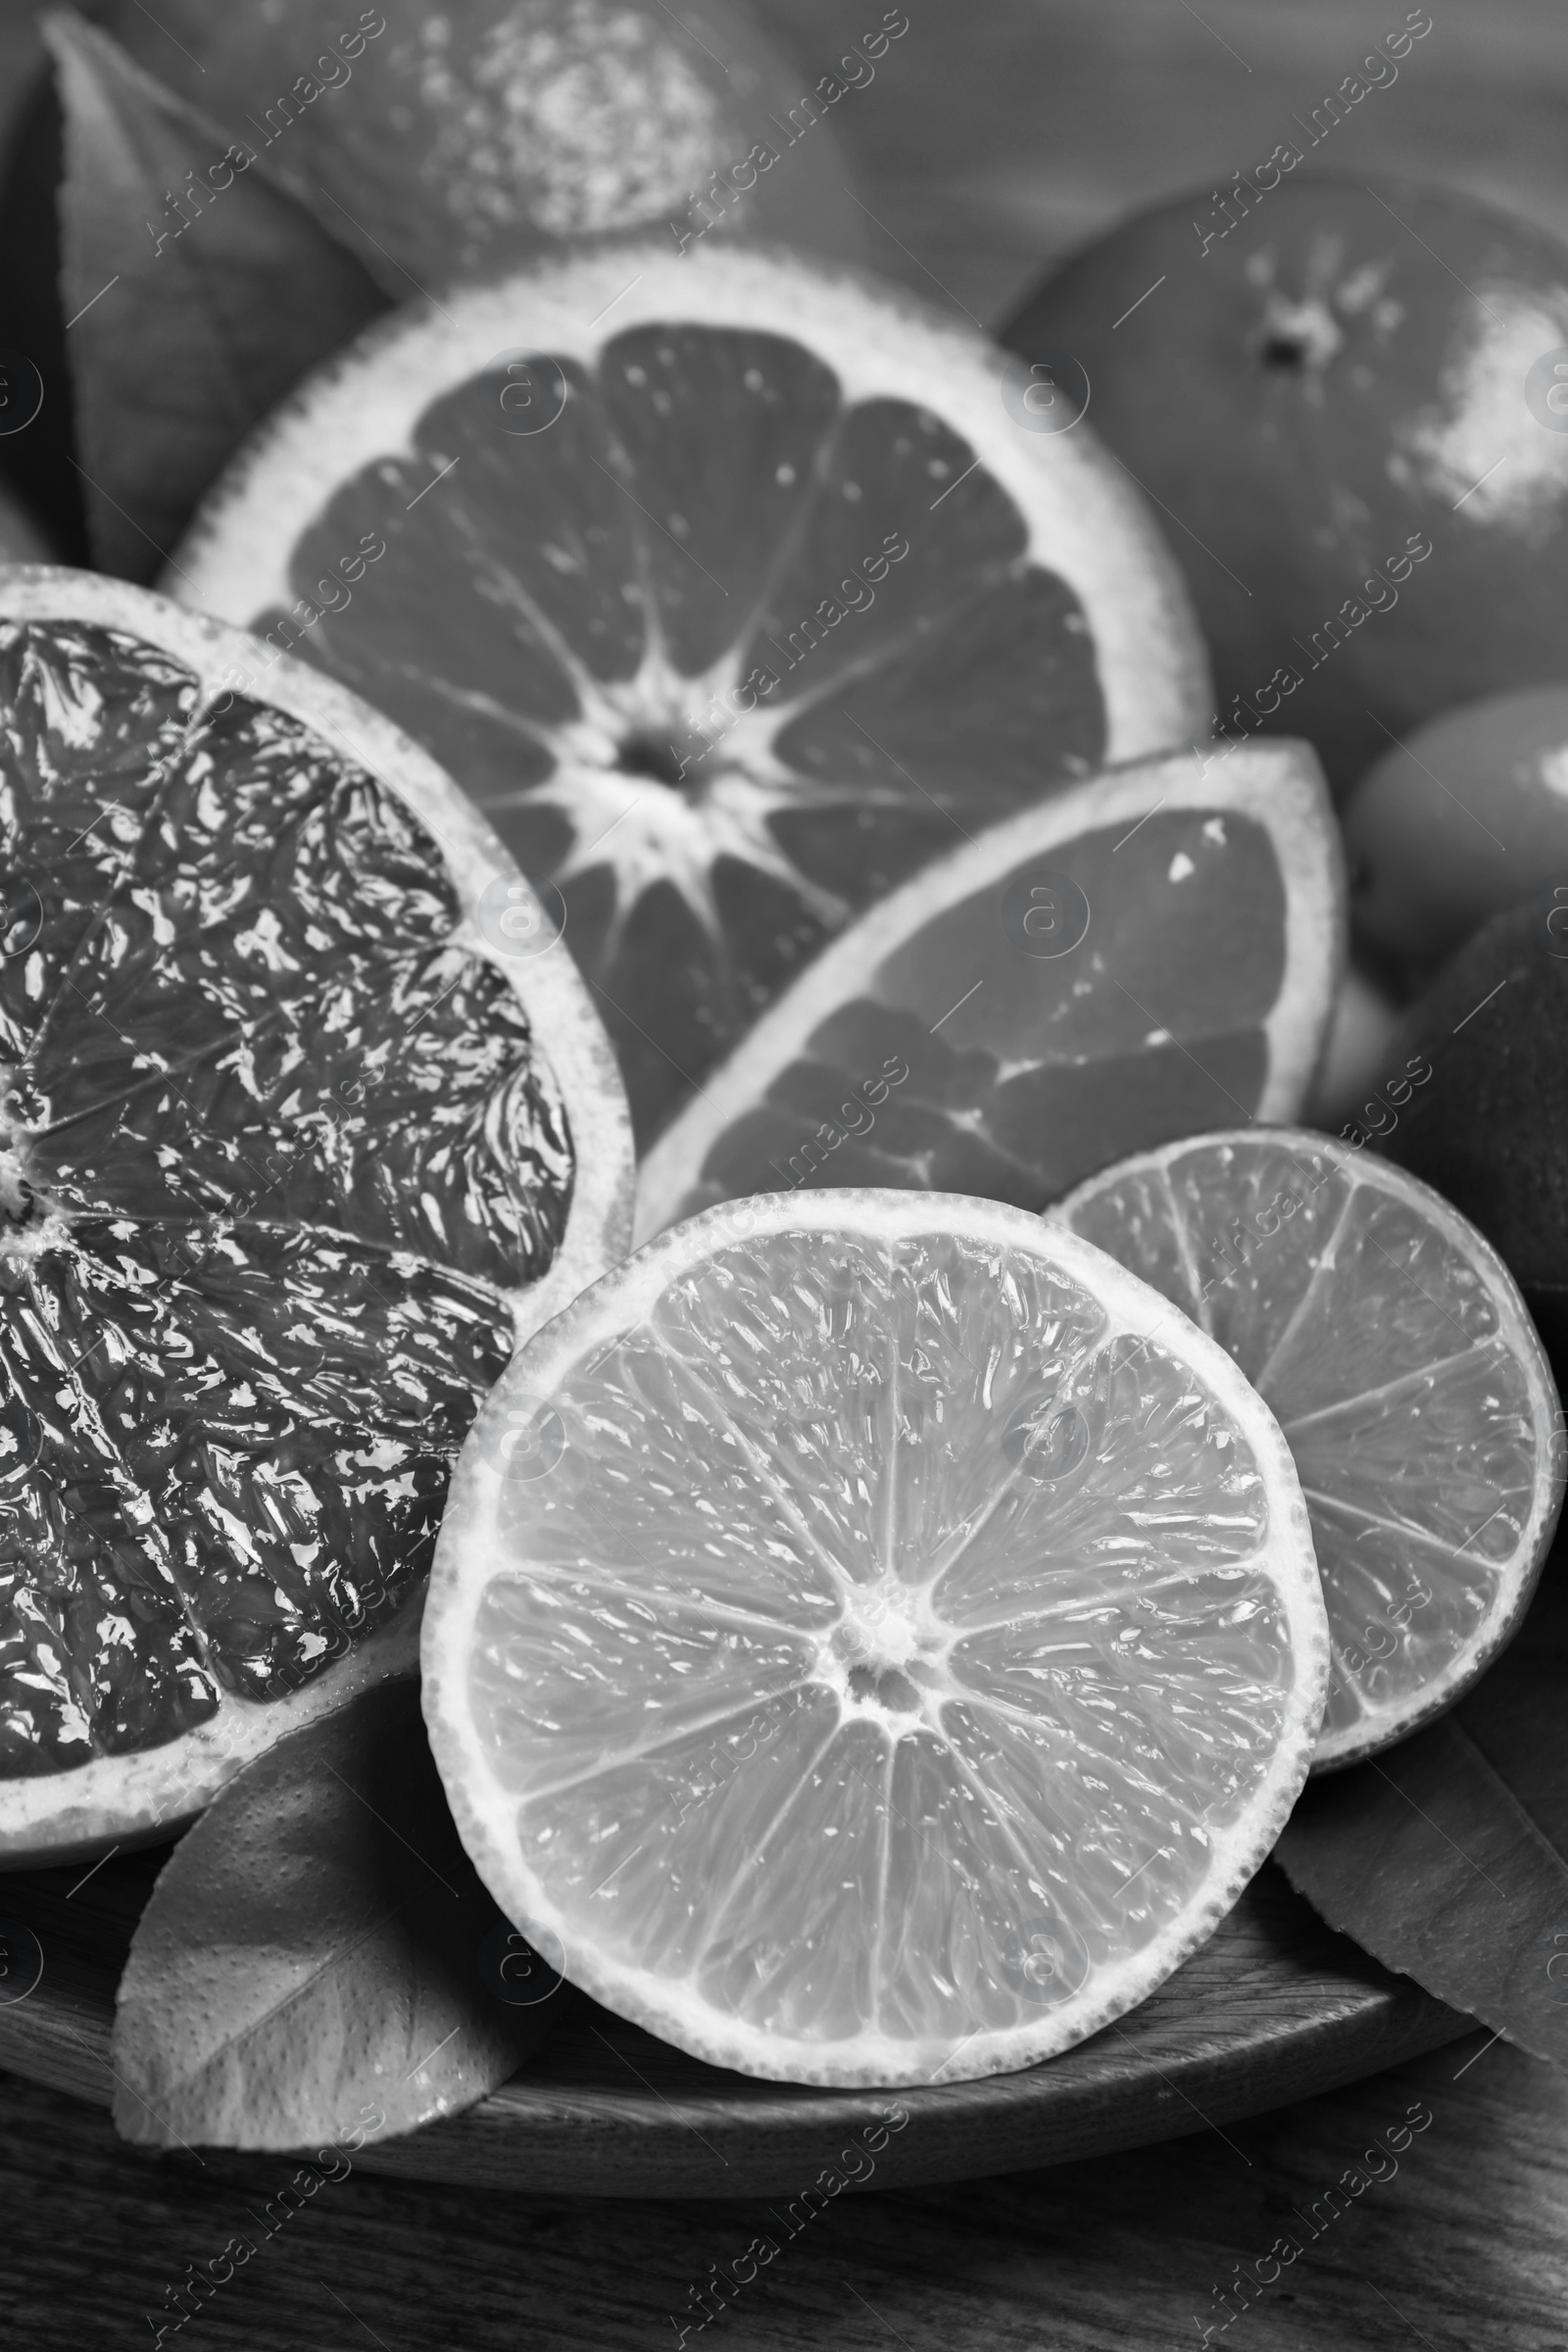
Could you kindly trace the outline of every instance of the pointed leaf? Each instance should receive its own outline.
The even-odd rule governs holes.
[[[462,1849],[425,1738],[416,1683],[383,1683],[279,1743],[239,1773],[172,1853],[138,1926],[120,1988],[113,2045],[117,2123],[124,2137],[147,2143],[293,2148],[402,2132],[470,2104],[507,2079],[554,2024],[558,1981],[508,1927]]]
[[[65,121],[66,172],[61,192],[64,304],[89,532],[98,564],[128,578],[148,579],[169,555],[199,498],[246,432],[310,368],[390,306],[361,264],[267,170],[254,154],[134,66],[108,36],[65,10],[48,19],[44,31],[55,59]]]
[[[1370,1763],[1308,1785],[1275,1852],[1290,1878],[1331,1925],[1349,1934],[1373,1955],[1538,2056],[1568,2065],[1568,1740],[1564,1736],[1568,1674],[1568,1546],[1560,1546],[1515,1642],[1451,1713]]]

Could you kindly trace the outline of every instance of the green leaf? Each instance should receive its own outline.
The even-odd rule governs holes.
[[[363,267],[246,148],[133,65],[108,36],[67,10],[49,17],[43,30],[55,60],[65,122],[66,172],[61,191],[64,310],[90,538],[101,567],[134,579],[151,578],[174,545],[200,497],[246,433],[305,372],[391,306]]]
[[[469,2105],[510,2077],[554,2024],[556,1978],[509,1928],[463,1851],[425,1738],[416,1683],[387,1682],[281,1741],[239,1773],[174,1850],[139,1922],[121,1984],[113,2039],[116,2122],[124,2137],[147,2143],[291,2149],[399,2132]]]
[[[1331,1925],[1349,1934],[1375,1957],[1539,2057],[1568,2065],[1568,1740],[1564,1735],[1568,1680],[1568,1546],[1558,1546],[1515,1642],[1450,1714],[1369,1763],[1308,1785],[1275,1852],[1292,1882]]]

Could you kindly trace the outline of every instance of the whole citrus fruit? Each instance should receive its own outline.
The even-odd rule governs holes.
[[[1489,697],[1442,715],[1385,752],[1356,788],[1345,814],[1350,859],[1353,920],[1368,945],[1415,972],[1433,970],[1487,919],[1527,898],[1548,873],[1568,879],[1568,686],[1558,685]]]
[[[1384,1090],[1389,1116],[1363,1125],[1381,1125],[1378,1147],[1444,1194],[1495,1247],[1516,1278],[1562,1379],[1568,1360],[1568,888],[1550,887],[1485,924],[1446,965],[1408,1015],[1398,1064],[1414,1068],[1417,1085]]]
[[[1568,554],[1568,251],[1547,233],[1456,192],[1396,182],[1349,185],[1277,165],[1221,201],[1206,189],[1132,219],[1057,271],[1017,313],[1004,338],[1033,363],[1073,355],[1092,380],[1091,417],[1133,475],[1163,505],[1212,650],[1223,723],[1308,736],[1340,791],[1398,733],[1461,700],[1560,675]]]
[[[108,26],[137,61],[257,151],[315,204],[396,296],[482,266],[514,264],[563,239],[655,226],[671,246],[738,228],[852,256],[864,250],[863,217],[847,192],[832,121],[873,77],[906,17],[898,10],[868,12],[869,55],[853,48],[831,74],[782,59],[727,0],[457,0],[436,11],[413,0],[323,13],[318,0],[272,0],[266,8],[233,8],[216,0],[174,0],[153,12],[117,0]]]

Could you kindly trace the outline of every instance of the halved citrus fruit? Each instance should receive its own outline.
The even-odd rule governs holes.
[[[763,1191],[869,1183],[969,1192],[1036,1208],[1124,1152],[1243,1116],[1283,1119],[1298,1113],[1322,1047],[1343,956],[1344,890],[1337,832],[1315,759],[1305,746],[1269,743],[1233,753],[1204,772],[1204,757],[1177,756],[1103,776],[994,827],[921,871],[829,947],[702,1089],[646,1158],[638,1182],[639,1237],[716,1200]]]
[[[638,242],[606,246],[398,315],[311,380],[233,464],[169,576],[171,590],[339,673],[429,746],[485,809],[535,883],[549,885],[620,1055],[643,1141],[851,914],[954,840],[1100,767],[1207,734],[1206,671],[1183,592],[1142,503],[1085,427],[1044,433],[1004,359],[977,336],[902,294],[776,253]]]
[[[334,682],[282,662],[260,693],[231,690],[255,657],[250,641],[125,585],[60,570],[0,573],[1,1054],[5,1125],[0,1168],[0,1858],[36,1857],[173,1827],[259,1748],[412,1644],[411,1599],[427,1565],[452,1455],[519,1333],[551,1314],[618,1253],[629,1213],[630,1135],[609,1046],[565,956],[517,956],[507,930],[534,902],[501,845],[429,759]]]
[[[580,1986],[706,2060],[767,2077],[846,2085],[976,2077],[1028,2064],[1090,2034],[1140,2000],[1214,1928],[1268,1850],[1304,1778],[1326,1691],[1327,1633],[1299,1485],[1275,1421],[1225,1352],[1105,1255],[1039,1218],[972,1199],[866,1190],[723,1205],[665,1234],[603,1279],[521,1350],[479,1415],[455,1474],[422,1632],[425,1717],[461,1835],[503,1908]]]
[[[1090,1180],[1060,1203],[1055,1216],[1142,1276],[1229,1350],[1276,1415],[1292,1447],[1309,1509],[1333,1643],[1334,1671],[1316,1763],[1346,1765],[1384,1747],[1455,1700],[1511,1635],[1531,1594],[1561,1507],[1560,1412],[1543,1348],[1512,1278],[1483,1236],[1432,1189],[1356,1147],[1302,1130],[1218,1134],[1133,1158]]]

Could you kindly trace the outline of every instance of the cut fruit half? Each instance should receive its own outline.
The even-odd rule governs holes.
[[[422,1634],[425,1717],[461,1835],[507,1914],[597,1999],[708,2061],[777,2080],[890,2084],[976,2077],[1025,2065],[1084,2037],[1142,1999],[1211,1931],[1268,1851],[1305,1776],[1327,1688],[1327,1633],[1300,1488],[1275,1421],[1224,1352],[1107,1257],[1041,1219],[975,1200],[865,1191],[723,1206],[673,1230],[612,1272],[521,1350],[478,1418],[453,1480]]]
[[[1561,1415],[1543,1349],[1511,1276],[1485,1239],[1436,1192],[1383,1160],[1314,1133],[1225,1133],[1133,1158],[1092,1179],[1058,1205],[1058,1218],[1141,1275],[1229,1350],[1278,1417],[1295,1456],[1309,1509],[1334,1648],[1334,1672],[1316,1764],[1343,1766],[1377,1751],[1452,1703],[1510,1637],[1528,1602],[1558,1517],[1562,1494]]]
[[[1271,742],[1227,755],[1221,763],[1185,754],[1105,775],[997,826],[934,861],[833,944],[765,1016],[654,1148],[639,1172],[638,1238],[713,1202],[757,1192],[871,1184],[961,1191],[1036,1208],[1121,1153],[1246,1115],[1280,1120],[1298,1114],[1320,1054],[1344,956],[1344,882],[1337,831],[1316,760],[1308,747]]]
[[[180,551],[169,587],[341,675],[425,743],[468,790],[556,907],[619,1052],[642,1142],[834,931],[949,842],[1115,761],[1207,735],[1206,666],[1177,576],[1139,495],[1085,427],[1042,432],[1009,363],[978,336],[903,293],[774,251],[666,242],[606,245],[399,314],[309,381],[233,464]]]
[[[535,902],[497,839],[427,756],[335,683],[285,662],[257,693],[231,690],[255,656],[249,640],[123,584],[61,570],[0,572],[0,1057],[5,1115],[0,1195],[0,1860],[41,1859],[176,1827],[250,1756],[368,1675],[413,1659],[416,1609],[454,1453],[514,1343],[615,1259],[630,1217],[630,1130],[609,1045],[565,955],[515,956],[509,931]]]

